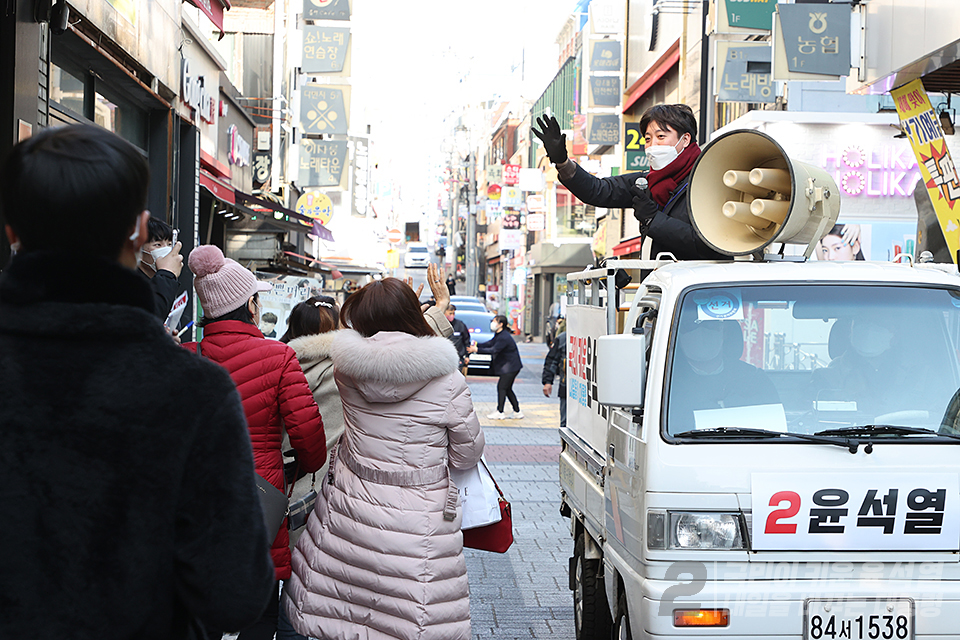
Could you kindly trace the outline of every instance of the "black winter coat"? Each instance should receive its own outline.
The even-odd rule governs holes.
[[[238,629],[257,621],[276,582],[255,484],[251,445],[239,396],[228,374],[220,367],[175,345],[155,317],[153,293],[139,275],[115,263],[95,258],[79,266],[83,282],[63,275],[58,254],[19,253],[0,277],[0,495],[0,604],[0,638],[147,639],[192,638],[198,621],[211,628]]]
[[[453,332],[449,337],[456,349],[459,357],[461,361],[468,356],[467,348],[469,347],[471,342],[469,330],[464,322],[456,318],[451,323],[453,328]]]
[[[655,259],[659,252],[670,252],[679,260],[727,260],[731,258],[715,251],[705,244],[696,232],[690,220],[688,196],[688,183],[685,179],[675,189],[665,207],[661,210],[653,200],[648,198],[642,211],[635,210],[635,215],[640,222],[643,234],[652,238],[650,259]],[[577,165],[575,174],[569,179],[561,179],[562,184],[581,201],[597,207],[630,209],[634,207],[633,199],[635,194],[632,190],[638,177],[646,176],[641,171],[603,178],[597,178]],[[648,220],[644,226],[643,220]]]
[[[503,375],[520,371],[523,368],[517,345],[511,334],[504,329],[494,335],[492,339],[486,342],[477,344],[478,353],[492,354],[491,367],[495,375]]]
[[[565,331],[556,336],[545,358],[542,373],[542,384],[553,384],[555,378],[559,377],[558,391],[561,395],[565,395],[566,383],[566,339],[567,335]]]

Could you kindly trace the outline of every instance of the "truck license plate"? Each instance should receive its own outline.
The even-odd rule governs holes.
[[[911,599],[903,598],[888,599],[805,600],[805,611],[804,640],[914,640],[914,604]]]

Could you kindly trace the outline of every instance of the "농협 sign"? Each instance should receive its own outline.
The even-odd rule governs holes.
[[[605,145],[616,144],[620,141],[620,116],[616,114],[592,114],[587,116],[589,122],[587,140],[589,144],[601,144]]]
[[[302,69],[303,73],[311,74],[324,73],[338,73],[343,71],[350,39],[350,29],[339,27],[323,27],[306,25],[303,30]]]
[[[300,121],[303,134],[346,134],[348,130],[348,109],[346,108],[344,90],[340,88],[327,86],[307,85],[301,91],[301,114]]]
[[[921,80],[917,79],[892,91],[899,117],[902,131],[907,134],[918,162],[918,166],[936,213],[951,256],[955,261],[960,245],[960,208],[956,205],[960,197],[960,179],[944,138],[944,133],[936,113],[929,100]]]
[[[753,473],[752,478],[752,545],[754,550],[822,550],[845,551],[918,550],[955,550],[960,532],[960,486],[957,473],[836,473],[827,475],[807,473]]]
[[[727,41],[717,41],[717,101],[729,102],[772,103],[777,99],[771,73],[771,49],[768,43],[735,43]]]
[[[299,186],[308,187],[338,186],[342,176],[347,153],[347,141],[316,141],[304,138],[300,143]]]
[[[850,29],[851,13],[849,5],[841,4],[778,4],[779,23],[786,51],[788,71],[844,76],[850,73]]]

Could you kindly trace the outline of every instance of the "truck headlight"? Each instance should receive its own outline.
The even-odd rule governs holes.
[[[699,512],[649,511],[647,521],[648,536],[647,545],[649,549],[689,549],[722,550],[744,549],[739,513],[709,513]]]

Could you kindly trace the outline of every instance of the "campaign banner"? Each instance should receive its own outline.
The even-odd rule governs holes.
[[[752,473],[752,549],[757,550],[822,550],[845,551],[919,550],[957,550],[960,537],[960,487],[957,473],[859,473]]]
[[[960,197],[960,179],[944,138],[944,133],[937,115],[930,102],[921,80],[917,79],[892,91],[900,121],[902,131],[907,135],[917,160],[920,172],[937,215],[944,238],[954,261],[960,248],[960,208],[956,205]]]

